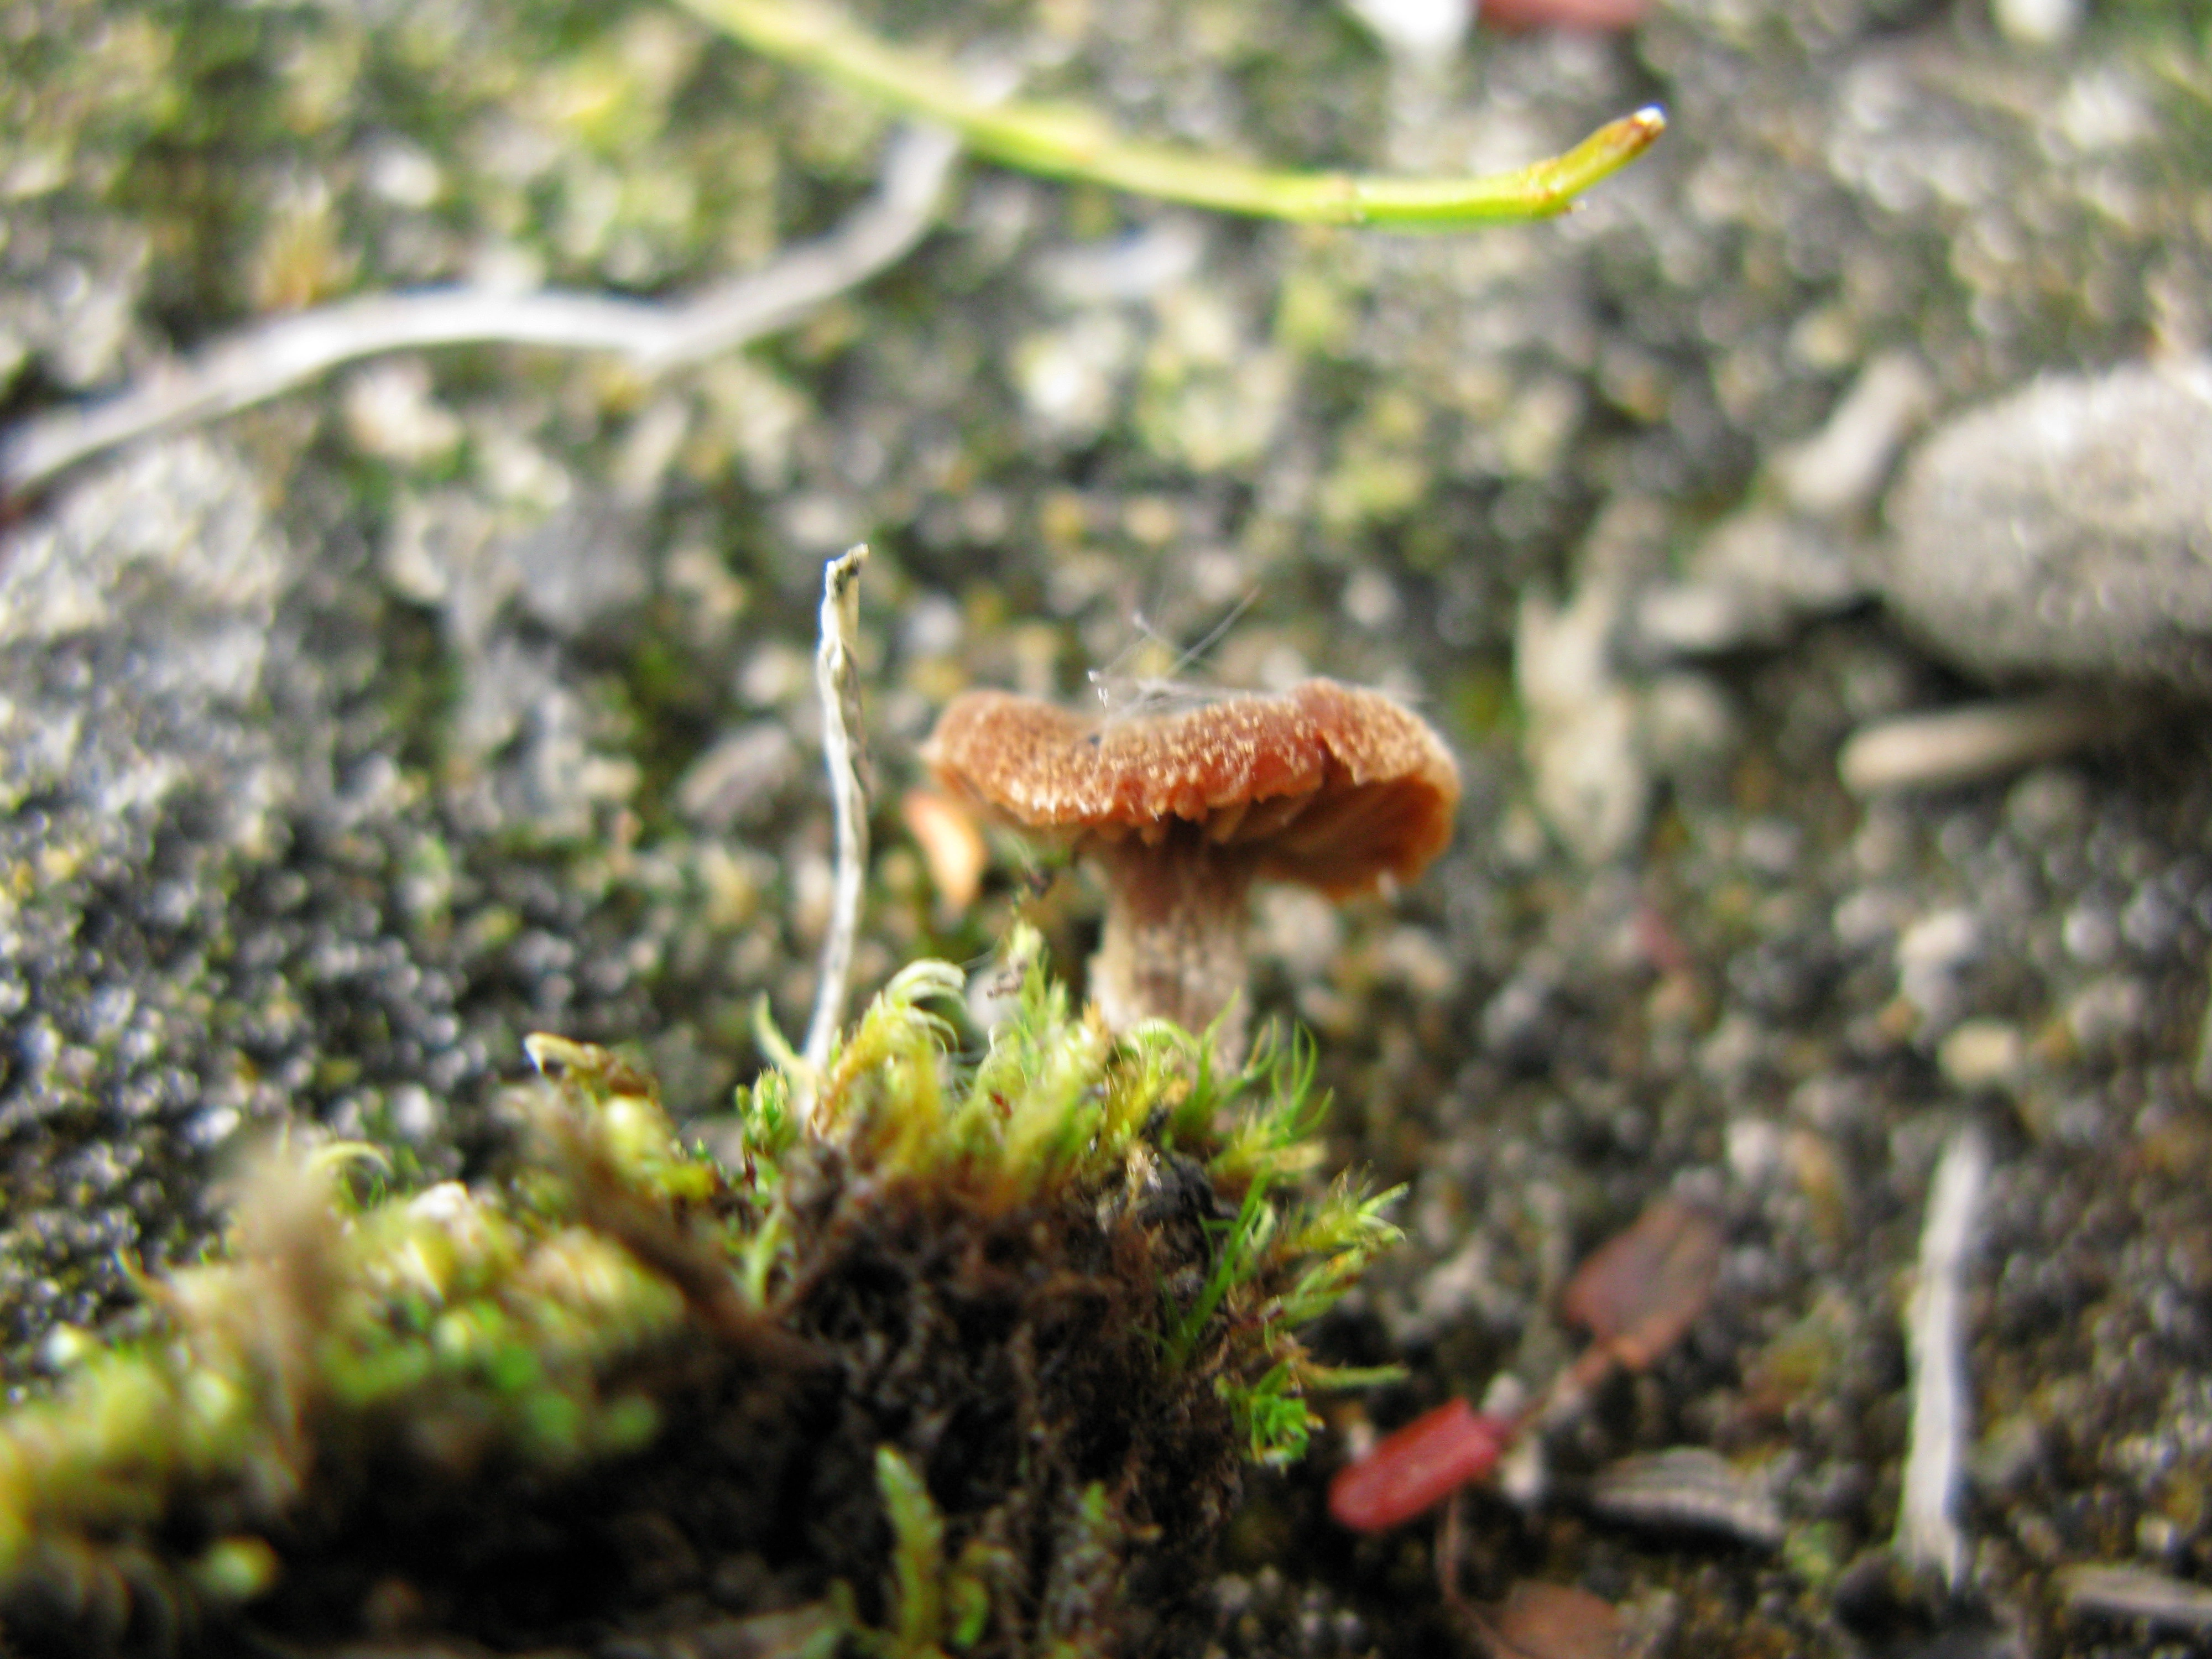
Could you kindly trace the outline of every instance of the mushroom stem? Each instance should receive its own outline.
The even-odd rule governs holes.
[[[1101,945],[1091,965],[1091,994],[1110,1028],[1120,1032],[1146,1018],[1163,1018],[1200,1033],[1219,1018],[1215,1037],[1218,1056],[1228,1066],[1241,1062],[1245,1045],[1245,955],[1243,935],[1253,866],[1249,857],[1210,843],[1194,824],[1172,822],[1163,837],[1149,845],[1140,835],[1094,844],[1091,849],[1103,870],[1109,896]]]

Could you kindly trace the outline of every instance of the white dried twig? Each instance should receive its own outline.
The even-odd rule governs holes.
[[[1989,1154],[1981,1133],[1971,1126],[1960,1131],[1947,1146],[1932,1180],[1907,1328],[1912,1395],[1910,1438],[1904,1472],[1895,1548],[1908,1565],[1935,1567],[1950,1587],[1956,1585],[1967,1564],[1967,1544],[1954,1514],[1962,1457],[1970,1428],[1963,1322],[1964,1274],[1971,1253],[1975,1221],[1989,1169]]]
[[[891,144],[876,194],[830,234],[787,252],[765,268],[678,303],[654,303],[558,290],[515,293],[459,287],[362,297],[249,328],[103,402],[44,414],[0,435],[0,497],[35,490],[76,463],[137,439],[227,415],[296,389],[346,363],[401,350],[461,344],[518,344],[617,354],[648,378],[708,359],[786,325],[902,257],[930,227],[957,145],[950,134],[931,126],[903,130]]]
[[[825,1066],[836,1034],[842,1026],[865,883],[867,848],[866,798],[859,776],[855,722],[848,716],[857,708],[858,684],[848,642],[857,626],[859,575],[869,552],[862,544],[826,565],[815,673],[823,721],[823,753],[830,782],[835,830],[832,908],[823,945],[816,1001],[802,1055],[811,1084]]]
[[[2056,1577],[2057,1586],[2069,1612],[2097,1613],[2107,1618],[2142,1620],[2154,1627],[2201,1633],[2212,1630],[2212,1591],[2201,1585],[2130,1564],[2081,1564],[2063,1567]]]
[[[1839,752],[1838,772],[1846,788],[1862,797],[1904,790],[1945,788],[1988,779],[2124,735],[2140,719],[2140,712],[2068,690],[2033,697],[1987,701],[1937,711],[1903,715],[1872,723],[1856,731]]]

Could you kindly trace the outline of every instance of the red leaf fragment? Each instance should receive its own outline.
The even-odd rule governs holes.
[[[1633,26],[1648,9],[1649,0],[1481,0],[1478,13],[1480,23],[1510,30],[1552,28],[1589,33],[1621,31]]]
[[[1602,1245],[1574,1274],[1562,1303],[1567,1318],[1591,1332],[1613,1360],[1632,1371],[1644,1370],[1679,1342],[1710,1303],[1717,1284],[1722,1242],[1717,1224],[1703,1212],[1673,1198],[1663,1198],[1649,1206],[1635,1223]]]
[[[1366,1455],[1341,1468],[1331,1482],[1328,1502],[1330,1515],[1339,1524],[1360,1532],[1381,1531],[1420,1515],[1465,1485],[1490,1473],[1519,1425],[1511,1420],[1475,1413],[1464,1400],[1456,1397],[1389,1434]]]

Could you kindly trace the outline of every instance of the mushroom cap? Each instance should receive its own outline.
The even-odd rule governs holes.
[[[947,707],[921,754],[939,781],[1028,830],[1116,842],[1135,836],[1149,845],[1189,839],[1249,858],[1254,876],[1306,884],[1335,898],[1370,889],[1385,873],[1404,882],[1418,875],[1449,841],[1461,788],[1457,767],[1438,736],[1418,716],[1380,692],[1313,678],[1279,695],[1233,694],[1174,712],[1088,718],[1038,700],[991,690],[965,692]]]

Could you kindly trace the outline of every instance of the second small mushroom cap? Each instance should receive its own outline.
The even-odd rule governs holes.
[[[1219,1013],[1241,985],[1243,894],[1254,878],[1297,882],[1337,898],[1372,889],[1384,876],[1410,881],[1448,844],[1460,791],[1457,768],[1440,739],[1419,718],[1383,694],[1316,678],[1278,696],[1237,693],[1170,711],[1090,719],[1039,700],[988,690],[965,693],[947,708],[921,754],[940,781],[1022,827],[1074,842],[1106,866],[1111,902],[1093,987],[1114,1025],[1158,1014],[1199,1027]]]

